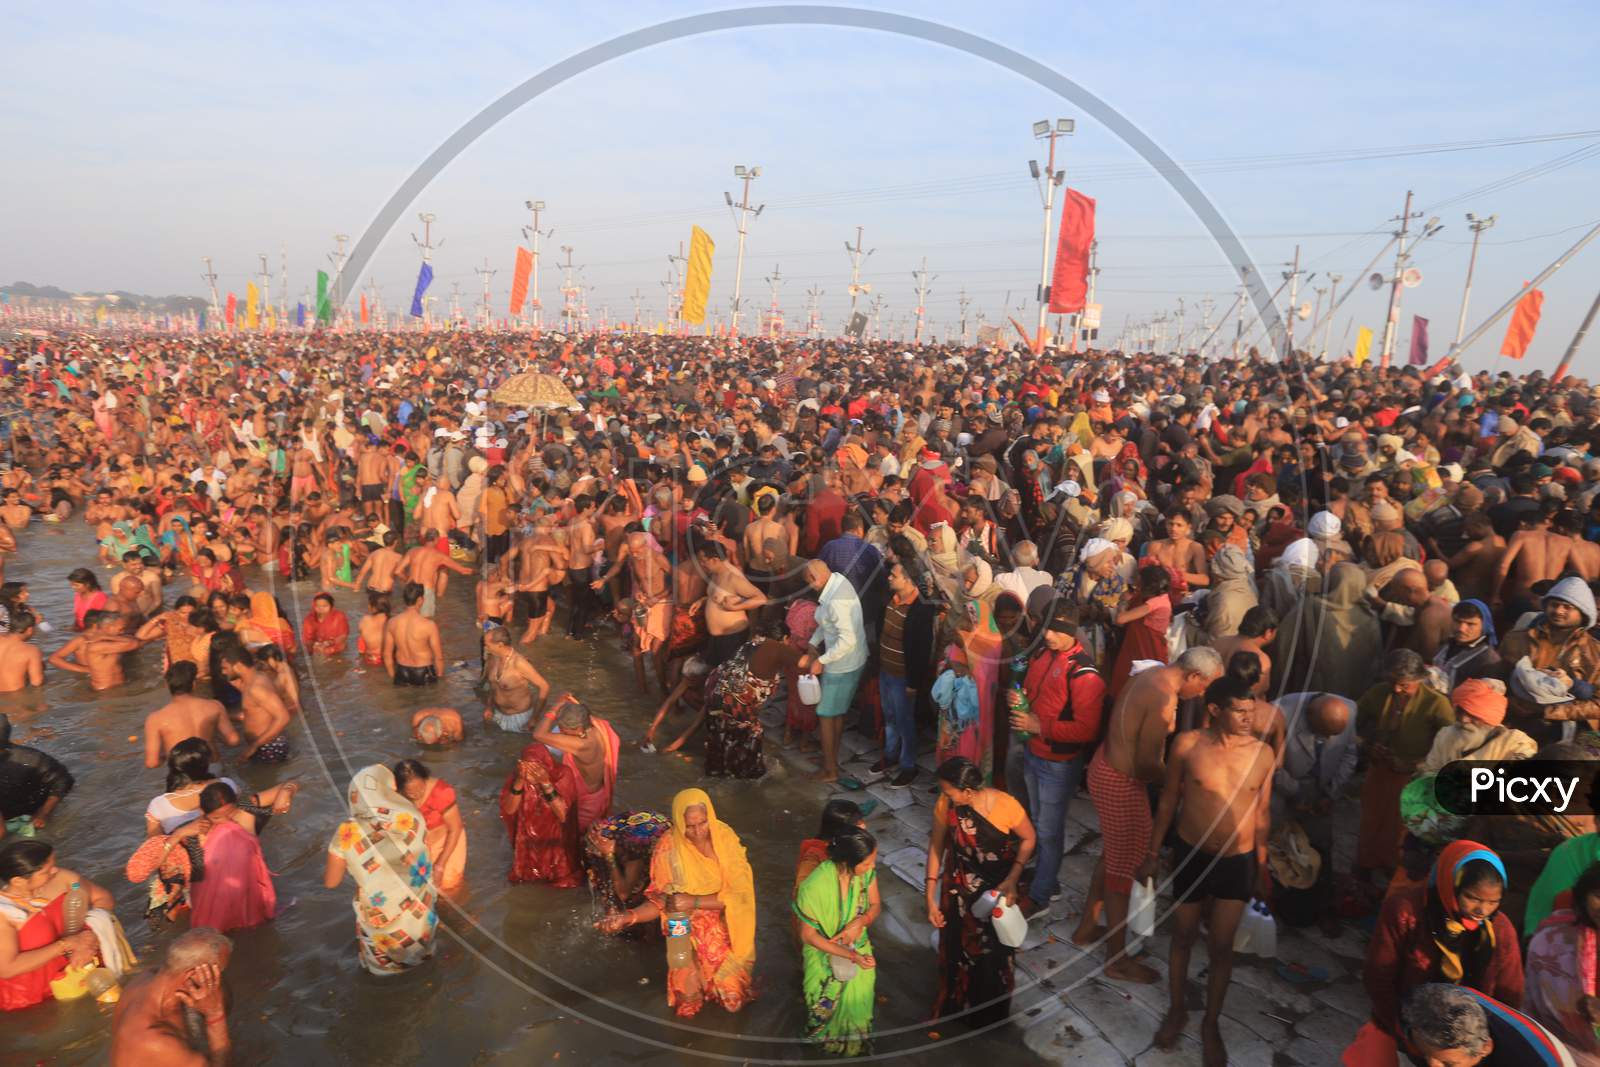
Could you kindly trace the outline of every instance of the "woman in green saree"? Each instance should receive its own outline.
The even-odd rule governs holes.
[[[875,993],[875,961],[867,931],[882,909],[876,877],[877,843],[869,831],[852,828],[834,837],[828,845],[828,861],[820,864],[796,889],[794,909],[800,923],[803,963],[803,993],[807,1007],[806,1036],[832,1054],[854,1056],[869,1051]]]

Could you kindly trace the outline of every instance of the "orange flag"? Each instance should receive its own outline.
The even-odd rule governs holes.
[[[364,293],[360,295],[359,312],[359,322],[364,325],[369,323],[369,310],[366,296]]]
[[[1520,360],[1524,357],[1533,339],[1541,315],[1544,296],[1542,290],[1532,289],[1520,300],[1514,312],[1501,347],[1501,355]]]

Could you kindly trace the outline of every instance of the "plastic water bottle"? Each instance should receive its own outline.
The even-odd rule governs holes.
[[[1012,685],[1007,694],[1008,706],[1013,714],[1031,712],[1031,702],[1027,695],[1020,676]],[[1033,736],[1031,732],[1023,730],[1014,730],[1014,736],[1025,745]]]
[[[78,933],[84,929],[89,902],[87,893],[78,882],[73,882],[67,892],[63,905],[63,924],[66,935]]]
[[[690,967],[693,963],[693,952],[690,937],[691,920],[688,912],[670,912],[666,919],[666,948],[668,967],[675,970]]]

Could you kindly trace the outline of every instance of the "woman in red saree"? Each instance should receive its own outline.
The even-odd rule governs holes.
[[[313,611],[302,620],[302,641],[306,649],[312,653],[329,656],[344,654],[347,647],[350,631],[349,620],[345,613],[335,607],[332,597],[326,593],[317,593],[313,600]]]
[[[579,787],[571,765],[556,761],[542,743],[528,744],[519,758],[517,770],[509,776],[500,794],[500,812],[513,846],[513,863],[509,878],[513,884],[542,881],[559,888],[577,887],[583,877],[579,851],[578,815]]]
[[[53,846],[40,840],[17,837],[7,840],[0,849],[0,976],[0,1010],[11,1011],[34,1006],[54,997],[50,982],[62,976],[69,964],[82,965],[93,961],[100,945],[97,936],[87,928],[67,935],[66,905],[70,889],[79,888],[86,893],[88,907],[111,910],[115,902],[108,891],[68,870],[56,866]]]

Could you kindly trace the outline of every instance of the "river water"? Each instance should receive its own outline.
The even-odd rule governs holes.
[[[482,1064],[568,1061],[633,1064],[817,1060],[822,1056],[799,1040],[804,1022],[798,950],[792,940],[789,905],[797,847],[814,829],[828,790],[800,779],[806,765],[772,758],[777,732],[768,730],[770,775],[759,783],[705,780],[695,740],[691,757],[641,754],[636,744],[655,706],[640,693],[613,631],[577,644],[556,633],[540,640],[531,657],[557,692],[570,688],[625,739],[615,805],[666,812],[675,790],[702,785],[745,843],[755,874],[758,903],[757,1000],[735,1017],[711,1006],[685,1025],[665,1005],[665,963],[660,938],[631,943],[603,938],[589,926],[599,913],[587,890],[508,885],[510,850],[496,808],[498,790],[525,741],[482,724],[470,582],[455,576],[438,613],[450,672],[429,691],[393,688],[382,671],[363,671],[354,657],[301,669],[305,712],[290,729],[294,756],[282,767],[229,766],[224,772],[258,789],[293,776],[303,784],[290,816],[274,818],[262,842],[285,911],[263,928],[237,932],[228,973],[235,1064]],[[374,978],[357,963],[350,883],[331,891],[321,887],[324,849],[345,812],[344,793],[354,768],[416,756],[458,789],[470,846],[466,886],[441,912],[439,951],[430,963],[400,977]],[[143,835],[143,808],[163,787],[164,772],[142,766],[142,718],[166,699],[157,645],[128,657],[129,682],[108,694],[94,694],[82,676],[48,669],[44,691],[0,696],[0,708],[14,719],[16,741],[41,747],[67,764],[78,783],[47,829],[61,863],[111,889],[136,951],[149,961],[174,934],[150,929],[142,917],[146,894],[121,872]],[[936,961],[919,892],[881,865],[885,913],[872,932],[878,963],[879,1056],[897,1063],[974,1062],[999,1054],[1007,1064],[1034,1062],[1010,1025],[971,1037],[960,1023],[927,1023],[935,991]],[[34,524],[7,563],[6,578],[28,581],[33,604],[56,629],[36,639],[48,656],[68,640],[72,615],[68,570],[96,563],[92,530],[75,518],[59,525]],[[0,1017],[0,1062],[60,1064],[101,1063],[107,1054],[110,1009],[77,1000]],[[457,707],[467,726],[465,742],[427,751],[409,737],[410,711],[432,704]],[[882,806],[868,820],[889,851],[915,844],[927,821]],[[294,620],[309,612],[314,584],[281,582],[273,589]],[[342,590],[335,597],[355,624],[365,598]],[[1018,996],[1013,1007],[1030,1013],[1054,998],[1038,992]],[[931,775],[912,788],[918,807],[930,802]],[[864,753],[866,742],[847,733],[846,741]]]

